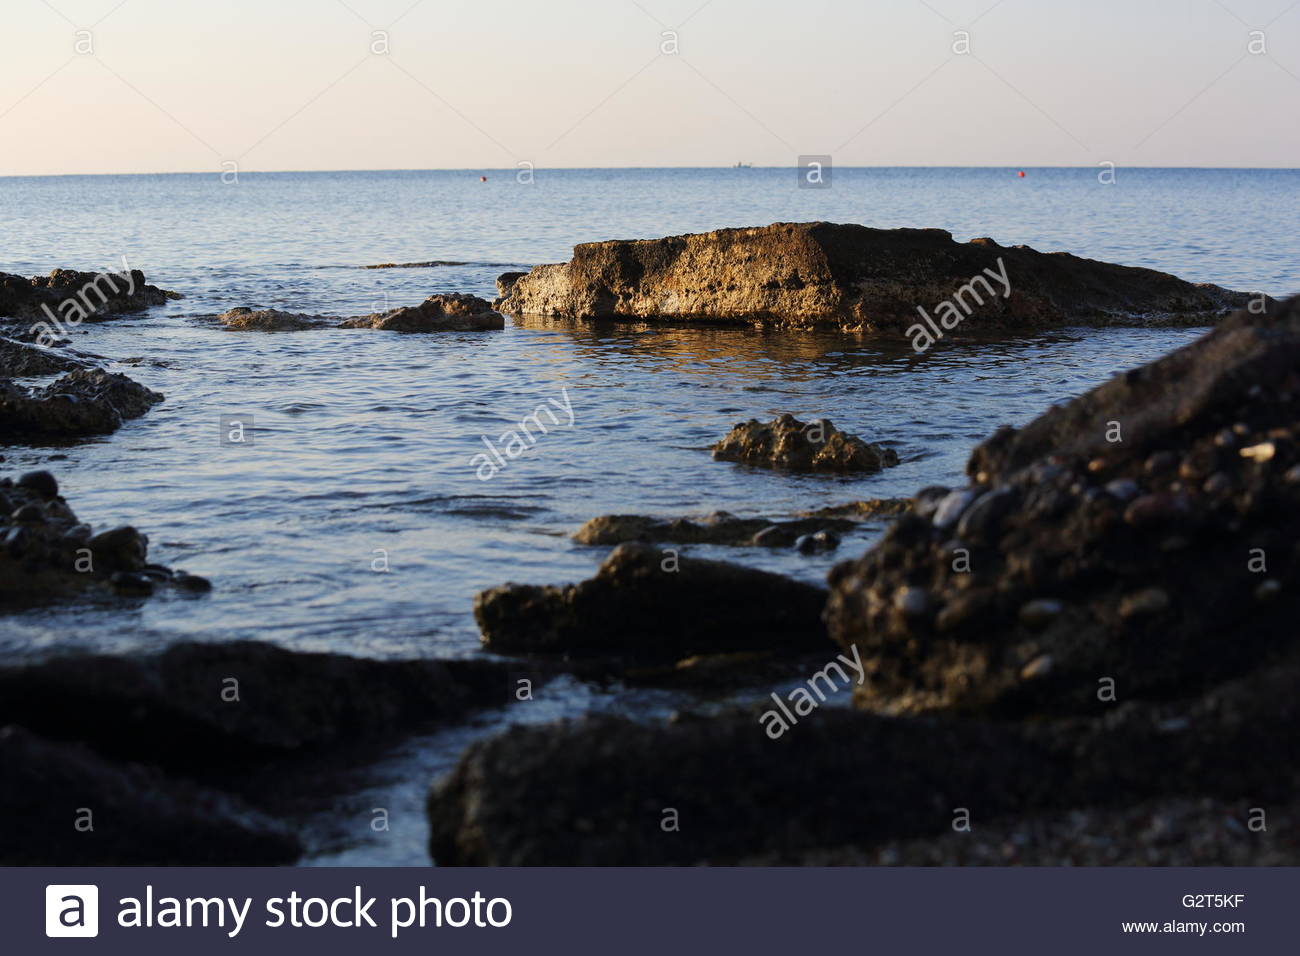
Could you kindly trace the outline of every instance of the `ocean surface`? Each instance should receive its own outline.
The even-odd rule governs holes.
[[[513,170],[241,175],[237,185],[209,175],[0,178],[0,271],[34,276],[56,268],[143,268],[150,282],[187,297],[133,319],[83,326],[73,343],[166,396],[166,402],[111,436],[66,447],[4,449],[3,474],[49,466],[79,517],[99,527],[130,522],[150,535],[152,559],[212,578],[211,595],[34,611],[0,618],[0,656],[11,659],[74,649],[132,650],[187,640],[261,639],[296,648],[381,657],[462,657],[481,653],[470,606],[475,592],[504,582],[563,583],[589,577],[608,549],[579,547],[567,537],[588,518],[607,513],[782,515],[863,498],[908,495],[924,485],[960,483],[969,449],[1001,424],[1021,424],[1058,402],[1198,336],[1198,330],[1069,329],[1010,339],[956,332],[921,358],[905,342],[858,335],[509,320],[504,332],[421,335],[333,330],[275,334],[225,331],[210,316],[240,305],[347,316],[417,303],[439,291],[493,296],[498,273],[567,259],[574,243],[816,219],[884,227],[923,226],[1155,269],[1277,297],[1300,292],[1300,170],[1119,170],[1112,186],[1088,169],[946,169],[834,169],[830,189],[801,189],[794,169],[548,170],[523,183]],[[453,763],[468,741],[513,721],[539,721],[600,708],[647,715],[710,702],[564,679],[533,702],[379,754],[350,797],[300,807],[315,863],[427,863],[420,801],[431,777]],[[712,461],[707,448],[740,419],[814,416],[898,450],[902,466],[870,477],[788,476]],[[573,414],[488,481],[481,480],[474,457],[541,404],[570,404]],[[813,581],[869,544],[881,526],[866,525],[829,556],[747,549],[694,549]],[[251,423],[251,444],[223,444],[223,415]],[[370,831],[370,807],[391,809],[391,832]],[[371,264],[432,263],[421,267],[364,269]]]

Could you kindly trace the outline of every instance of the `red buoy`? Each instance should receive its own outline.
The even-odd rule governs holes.
[[[488,180],[486,176],[481,174],[480,178],[480,182],[487,182]]]
[[[1024,178],[1027,176],[1026,175],[1025,171],[1021,170],[1018,174],[1019,179],[1020,178]]]

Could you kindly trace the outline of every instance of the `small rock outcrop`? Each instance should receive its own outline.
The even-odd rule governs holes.
[[[48,385],[29,388],[0,378],[0,443],[59,441],[115,432],[127,420],[141,416],[165,397],[123,375],[92,368],[79,368]]]
[[[752,420],[737,424],[730,433],[712,447],[714,459],[793,471],[863,472],[871,473],[899,464],[899,458],[894,450],[840,431],[828,420],[822,419],[806,424],[785,413],[768,424]]]
[[[1294,643],[1300,557],[1300,298],[1258,313],[1242,311],[1193,344],[1119,376],[1017,430],[1004,428],[972,453],[967,488],[927,490],[918,495],[916,513],[900,518],[868,554],[834,569],[826,619],[833,635],[844,648],[856,646],[872,671],[867,703],[906,711],[956,707],[1009,713],[1089,711],[1097,706],[1100,678],[1110,678],[1128,699],[1204,688],[1251,668]]]
[[[0,378],[45,376],[92,367],[92,361],[78,353],[50,348],[0,336]]]
[[[49,472],[39,471],[0,480],[0,608],[36,605],[95,594],[143,597],[164,586],[197,592],[211,589],[206,579],[147,562],[147,537],[127,525],[95,533],[91,526],[81,523],[60,494],[56,479]]]
[[[856,522],[837,518],[806,518],[783,521],[763,518],[740,518],[725,512],[716,512],[697,521],[682,518],[664,519],[635,515],[609,515],[591,519],[572,536],[576,543],[585,545],[606,546],[630,542],[696,544],[728,546],[790,547],[806,536],[816,535],[833,536],[853,529]]]
[[[504,328],[504,317],[483,299],[470,295],[457,293],[431,296],[418,306],[397,308],[386,312],[342,319],[329,316],[286,312],[270,309],[235,308],[216,317],[223,325],[232,330],[299,331],[328,328],[363,328],[412,333],[456,331],[498,330]]]
[[[346,328],[371,328],[402,332],[421,332],[498,330],[504,328],[504,317],[493,309],[491,304],[476,296],[456,293],[431,296],[418,306],[400,308],[379,314],[348,319],[340,325]]]
[[[274,332],[283,331],[298,331],[334,327],[338,326],[338,319],[324,316],[288,312],[271,309],[254,309],[240,306],[216,317],[226,328],[239,331],[253,330]]]
[[[501,310],[507,313],[559,316],[574,319],[649,319],[739,321],[788,326],[829,326],[901,332],[918,321],[918,306],[930,310],[957,295],[970,307],[966,321],[978,328],[1035,328],[1087,324],[1211,324],[1235,308],[1247,306],[1250,296],[1206,284],[1196,285],[1153,270],[1108,264],[1063,253],[1044,254],[1025,246],[1004,247],[987,238],[958,244],[947,231],[935,229],[872,229],[865,226],[816,222],[721,230],[659,239],[597,242],[578,245],[569,263],[538,266],[511,284]],[[1004,284],[985,278],[989,272],[1006,277]]]
[[[591,580],[559,588],[508,584],[478,594],[473,609],[487,649],[509,653],[604,655],[644,660],[675,660],[699,654],[775,649],[797,652],[830,650],[819,615],[826,596],[822,589],[773,574],[727,563],[689,558],[641,544],[622,544],[612,552]]]
[[[95,320],[139,312],[183,296],[148,284],[141,270],[96,273],[57,269],[48,275],[32,278],[0,273],[0,317],[33,322],[48,322],[52,315],[61,322],[75,316],[79,321]]]

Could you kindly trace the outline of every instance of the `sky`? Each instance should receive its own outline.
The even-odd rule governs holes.
[[[794,166],[801,156],[828,155],[840,166],[1300,166],[1300,3],[1290,0],[225,0],[4,0],[0,53],[0,175],[356,169],[474,169],[731,165]]]

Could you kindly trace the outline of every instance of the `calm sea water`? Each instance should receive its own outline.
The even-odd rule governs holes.
[[[91,327],[75,341],[168,399],[112,436],[62,449],[7,449],[4,472],[52,467],[78,515],[98,526],[130,522],[149,533],[154,559],[213,578],[217,590],[202,599],[163,596],[134,605],[33,611],[0,620],[0,653],[9,658],[77,647],[120,650],[163,646],[177,640],[265,639],[291,647],[376,656],[461,656],[480,653],[470,609],[474,592],[503,582],[561,583],[589,576],[606,551],[575,546],[567,536],[591,516],[610,513],[782,515],[866,497],[906,495],[927,484],[959,482],[969,449],[1001,423],[1016,424],[1128,367],[1154,358],[1200,334],[1185,330],[1067,330],[1010,340],[957,335],[919,359],[904,343],[852,335],[511,322],[504,332],[407,336],[376,332],[232,333],[202,318],[242,304],[345,315],[416,303],[434,292],[463,291],[490,297],[499,272],[567,258],[573,243],[812,219],[950,229],[960,241],[979,236],[1169,271],[1189,279],[1280,296],[1300,291],[1300,171],[1120,170],[1115,185],[1101,185],[1095,170],[981,170],[835,169],[831,189],[798,189],[794,170],[543,170],[527,185],[510,172],[406,172],[243,175],[236,186],[210,176],[0,178],[0,231],[8,238],[0,271],[37,275],[58,266],[97,270],[126,261],[187,298],[141,317]],[[421,863],[424,839],[418,801],[432,773],[449,765],[468,740],[509,720],[538,720],[599,707],[640,710],[680,705],[672,695],[627,695],[566,680],[535,706],[493,716],[388,754],[356,805],[401,807],[390,835],[372,834],[336,806],[304,809],[317,833],[317,861]],[[881,475],[859,478],[784,476],[712,461],[706,448],[739,419],[826,416],[842,428],[895,446],[904,464]],[[470,460],[492,439],[543,403],[568,401],[575,417],[489,481],[480,481]],[[866,526],[834,556],[700,549],[816,582],[835,560],[860,552],[880,529]],[[252,445],[221,445],[222,415],[252,416]],[[432,260],[464,264],[380,270],[360,266]]]

